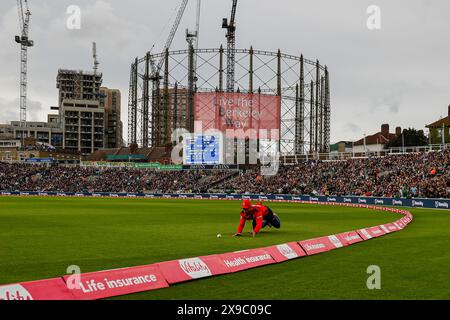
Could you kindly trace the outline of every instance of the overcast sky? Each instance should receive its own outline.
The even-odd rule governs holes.
[[[251,44],[256,49],[275,51],[279,48],[284,52],[296,55],[303,53],[308,59],[318,59],[330,69],[332,118],[331,141],[362,138],[363,133],[376,133],[382,123],[390,123],[392,132],[395,126],[423,129],[425,124],[447,115],[447,107],[450,103],[450,0],[239,0],[237,15],[237,47],[248,48]],[[28,120],[45,120],[50,106],[57,105],[56,75],[58,68],[67,68],[91,70],[93,64],[91,51],[92,41],[97,42],[101,70],[104,75],[104,85],[122,90],[122,117],[126,134],[129,69],[133,58],[144,55],[156,41],[156,51],[161,49],[169,32],[179,0],[29,0],[32,13],[30,37],[36,42],[29,52]],[[19,59],[20,47],[14,41],[14,36],[19,33],[18,15],[15,0],[1,0],[0,8],[0,124],[19,119]],[[225,42],[224,32],[221,28],[221,18],[230,16],[231,0],[202,0],[200,47],[216,47]],[[171,49],[185,49],[184,29],[195,27],[195,0],[191,0]],[[70,30],[66,27],[67,7],[74,4],[81,8],[81,30]],[[381,9],[381,30],[368,30],[366,23],[369,16],[366,12],[369,5],[378,5]]]

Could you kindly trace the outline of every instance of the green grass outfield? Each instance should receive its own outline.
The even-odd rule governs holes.
[[[141,265],[170,260],[260,247],[316,237],[394,221],[401,216],[390,213],[357,208],[279,203],[268,203],[281,218],[283,227],[279,230],[264,230],[255,240],[247,235],[241,239],[232,237],[239,220],[240,202],[230,201],[64,198],[0,197],[0,284],[43,279],[64,275],[68,265],[78,265],[86,272]],[[382,237],[330,252],[283,263],[176,285],[166,289],[120,297],[117,299],[450,299],[450,211],[411,209],[415,219],[405,230]],[[367,290],[366,283],[368,276],[366,270],[369,265],[378,265],[381,269],[381,290]],[[251,230],[248,223],[245,231]],[[215,237],[220,232],[223,238]]]

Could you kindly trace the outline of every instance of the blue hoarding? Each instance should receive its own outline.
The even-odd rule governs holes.
[[[66,196],[89,197],[112,197],[135,198],[156,198],[179,199],[201,199],[238,200],[247,199],[265,201],[306,201],[317,202],[340,203],[348,203],[368,205],[390,206],[403,207],[426,208],[441,209],[448,210],[450,207],[450,199],[429,199],[417,198],[413,199],[405,198],[361,197],[349,196],[345,197],[323,196],[278,195],[257,195],[235,194],[168,194],[120,193],[73,193],[51,192],[39,192],[15,191],[11,192],[3,191],[0,195],[6,196],[10,195],[33,196]]]

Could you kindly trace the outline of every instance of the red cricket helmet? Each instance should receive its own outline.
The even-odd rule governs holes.
[[[242,208],[245,209],[250,209],[248,208],[252,207],[252,205],[250,201],[251,200],[245,199],[242,203]]]

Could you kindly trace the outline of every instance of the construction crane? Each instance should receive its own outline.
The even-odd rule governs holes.
[[[20,61],[21,61],[20,84],[20,123],[21,127],[25,127],[27,112],[27,70],[28,52],[28,48],[34,46],[34,42],[28,38],[31,13],[29,9],[27,0],[17,0],[17,4],[19,16],[19,22],[21,30],[21,36],[15,36],[15,42],[21,45],[21,56]]]
[[[94,69],[94,94],[96,94],[97,93],[96,83],[95,84],[98,72],[98,69],[99,63],[97,55],[97,49],[96,42],[93,42],[92,46],[92,50],[94,62],[93,71]]]
[[[98,60],[97,50],[97,46],[96,42],[93,42],[92,45],[92,52],[94,63],[93,67],[94,75],[94,86],[93,93],[95,97],[99,99],[102,104],[104,100],[106,97],[106,95],[105,94],[100,92],[100,90],[97,90],[97,85],[98,67],[100,63]]]
[[[196,53],[198,49],[199,39],[200,24],[201,8],[201,0],[197,0],[196,21],[196,26],[195,31],[191,31],[188,29],[186,29],[186,40],[189,44],[191,47],[192,45]],[[194,55],[193,68],[196,73],[197,63],[197,55]]]
[[[167,49],[169,49],[172,43],[179,26],[180,23],[183,16],[188,3],[188,0],[182,0],[178,13],[167,40],[166,41],[163,52]],[[152,73],[152,79],[156,79],[157,78],[164,62],[165,56],[163,55],[160,60],[156,65],[153,59],[150,60],[151,67]]]
[[[237,4],[237,0],[233,0],[232,6],[231,17],[229,21],[223,17],[222,28],[227,29],[227,35],[226,33],[227,43],[227,92],[234,92],[235,68],[235,37],[236,25],[235,20]]]
[[[195,32],[196,36],[195,45],[194,47],[196,51],[198,49],[199,37],[200,25],[201,7],[201,0],[197,0],[197,4],[196,19],[196,28]]]
[[[134,114],[131,115],[131,121],[136,125],[137,118],[136,114],[137,112],[136,107],[137,109],[137,77],[139,76],[145,80],[158,81],[161,79],[160,74],[161,69],[165,59],[164,53],[158,63],[155,62],[153,57],[150,53],[156,45],[154,43],[149,52],[150,60],[149,58],[150,70],[149,75],[146,74],[144,75],[138,73],[138,59],[133,63],[131,67],[130,78],[129,101],[129,109],[133,110],[134,107]],[[170,33],[167,39],[164,47],[164,51],[170,48],[188,3],[188,0],[182,0],[176,17]],[[129,127],[129,138],[131,138],[129,142],[136,143],[136,129],[130,129],[133,125],[133,123]]]

